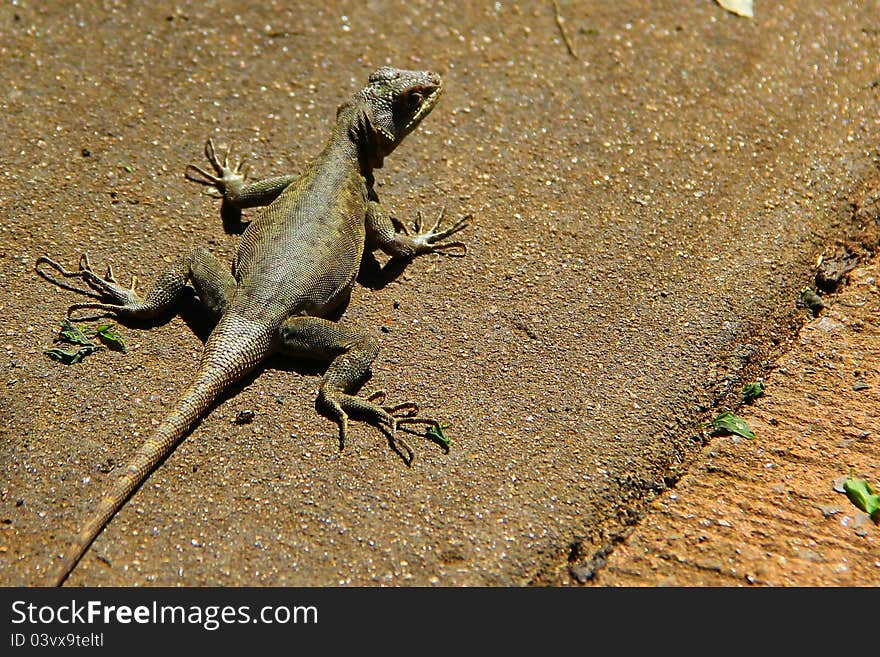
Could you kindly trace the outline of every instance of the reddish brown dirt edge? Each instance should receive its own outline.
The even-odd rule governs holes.
[[[734,436],[713,438],[689,473],[673,488],[654,501],[641,525],[616,547],[593,579],[593,584],[609,586],[730,586],[755,584],[773,586],[875,586],[880,584],[880,529],[844,495],[834,491],[832,482],[850,471],[880,486],[880,428],[875,410],[880,407],[880,296],[877,285],[880,263],[877,257],[852,272],[849,285],[829,303],[829,308],[801,329],[797,347],[780,358],[766,382],[766,395],[738,412],[757,434],[753,441]]]
[[[835,481],[851,472],[880,488],[880,296],[880,258],[875,254],[848,273],[848,285],[823,300],[828,306],[801,328],[795,346],[777,359],[764,381],[767,392],[752,405],[737,410],[757,435],[753,441],[733,435],[713,437],[678,483],[652,502],[640,524],[585,561],[571,564],[572,579],[599,586],[880,586],[880,527],[833,487]],[[848,248],[856,250],[876,241],[878,193],[852,208],[855,220],[869,205],[874,207],[873,220],[861,223],[861,238]],[[842,242],[828,251],[841,251]]]

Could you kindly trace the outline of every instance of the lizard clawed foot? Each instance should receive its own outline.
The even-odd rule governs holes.
[[[418,212],[413,227],[415,233],[411,235],[411,239],[415,242],[419,253],[435,253],[451,257],[464,257],[467,253],[467,245],[462,241],[444,242],[441,241],[459,232],[468,226],[473,215],[469,214],[452,225],[444,229],[439,229],[445,214],[445,206],[441,210],[433,227],[427,231],[423,231],[421,212]],[[408,234],[404,226],[404,232]]]
[[[317,402],[326,409],[339,426],[339,445],[342,450],[347,437],[348,421],[348,411],[362,415],[380,425],[388,437],[390,446],[404,461],[407,465],[411,465],[415,457],[414,451],[400,435],[399,431],[418,434],[404,425],[421,424],[441,428],[440,422],[430,418],[417,416],[418,406],[413,402],[405,402],[391,406],[383,406],[386,396],[385,391],[378,391],[365,398],[347,395],[339,395],[323,390]]]
[[[417,435],[423,435],[404,426],[414,424],[427,425],[441,431],[443,427],[440,422],[432,418],[418,416],[419,408],[416,403],[409,401],[392,406],[381,406],[382,410],[388,415],[387,423],[390,431],[389,440],[393,449],[403,458],[407,465],[411,465],[414,458],[414,452],[409,446],[399,435],[398,430]],[[385,402],[386,395],[384,391],[378,391],[367,397],[368,401],[381,405]]]
[[[206,142],[204,152],[214,172],[213,174],[193,164],[187,166],[184,174],[187,179],[198,184],[214,189],[222,195],[227,188],[239,186],[243,183],[246,177],[248,168],[243,159],[239,159],[234,166],[230,166],[229,159],[230,150],[228,146],[224,152],[222,162],[217,155],[213,141],[210,137]]]
[[[383,390],[379,390],[367,397],[367,401],[377,405],[384,411],[393,417],[399,417],[404,418],[413,416],[418,413],[418,405],[413,402],[405,402],[392,406],[383,406],[387,393]]]
[[[404,416],[392,415],[391,429],[389,439],[391,446],[403,459],[407,465],[411,465],[414,459],[414,452],[404,440],[400,437],[399,432],[404,432],[424,437],[425,434],[405,427],[404,425],[415,424],[426,425],[434,428],[439,431],[442,431],[443,427],[440,422],[432,418],[424,417],[419,417],[411,412],[407,412]],[[398,406],[400,407],[415,408],[415,404],[408,402]],[[448,453],[448,445],[445,448]]]
[[[116,279],[111,266],[108,265],[106,275],[101,277],[94,273],[88,254],[82,253],[79,262],[79,269],[74,271],[67,270],[58,263],[46,256],[39,257],[35,264],[35,270],[40,276],[59,287],[99,300],[99,302],[74,303],[66,310],[69,318],[75,311],[85,309],[106,311],[118,314],[125,308],[139,305],[142,301],[136,292],[137,278],[133,276],[130,288],[123,287]],[[40,265],[48,265],[64,278],[77,278],[88,284],[88,289],[71,285],[50,275]]]

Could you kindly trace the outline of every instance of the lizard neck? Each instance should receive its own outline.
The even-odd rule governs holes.
[[[348,103],[338,107],[336,124],[327,149],[337,149],[350,157],[356,164],[365,179],[372,181],[374,169],[383,167],[384,158],[388,151],[371,125],[365,109],[359,107],[353,103]]]

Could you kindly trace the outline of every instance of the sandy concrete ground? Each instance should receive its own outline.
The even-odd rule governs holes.
[[[4,384],[0,390],[0,583],[35,585],[130,455],[187,384],[208,329],[193,303],[153,326],[123,325],[130,353],[101,352],[72,367],[44,356],[74,295],[36,277],[33,261],[44,253],[72,266],[82,252],[148,284],[176,257],[201,244],[228,262],[242,226],[220,222],[217,203],[182,178],[185,165],[200,162],[208,135],[250,159],[254,177],[300,171],[325,141],[337,105],[380,64],[440,70],[447,84],[441,104],[377,174],[381,199],[402,219],[446,209],[450,216],[474,215],[467,260],[419,259],[395,282],[381,289],[357,288],[346,316],[379,336],[381,351],[365,393],[383,387],[393,401],[410,399],[451,425],[449,454],[427,441],[417,444],[414,467],[405,466],[375,428],[358,423],[341,453],[332,424],[313,409],[319,369],[278,358],[222,400],[106,528],[69,582],[96,585],[509,585],[576,582],[589,561],[617,546],[621,535],[644,521],[649,504],[685,477],[704,448],[698,423],[735,398],[743,382],[795,339],[805,313],[795,303],[825,248],[851,228],[853,192],[876,175],[879,22],[875,3],[849,1],[762,5],[753,21],[730,15],[713,2],[557,3],[572,50],[566,46],[552,3],[322,2],[45,3],[24,1],[0,5],[0,124],[4,146],[0,176],[0,305],[4,322]],[[243,409],[256,413],[250,425],[234,423]]]

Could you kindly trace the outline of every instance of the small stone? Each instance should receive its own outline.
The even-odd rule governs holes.
[[[825,518],[829,518],[838,513],[840,513],[844,510],[842,508],[836,505],[820,505],[818,508],[822,513]]]
[[[255,412],[251,410],[241,410],[237,415],[234,421],[235,424],[240,425],[248,424],[254,421],[255,416]]]
[[[801,291],[801,299],[805,306],[812,312],[814,316],[818,316],[822,309],[826,308],[826,305],[816,292],[816,291],[809,288],[806,288]]]
[[[862,527],[867,524],[871,522],[871,518],[869,514],[860,511],[855,514],[852,527],[857,528]]]
[[[574,564],[569,567],[569,572],[579,583],[583,584],[591,580],[596,576],[596,572],[604,566],[606,561],[604,557],[594,557],[584,564]]]
[[[808,561],[815,562],[823,562],[824,560],[820,554],[815,551],[808,548],[804,548],[798,551],[798,555],[802,558]]]
[[[834,491],[841,493],[845,493],[844,483],[849,479],[849,475],[845,475],[834,479],[832,487]]]
[[[818,330],[828,333],[841,329],[844,325],[842,323],[827,317],[823,317],[813,326]]]

